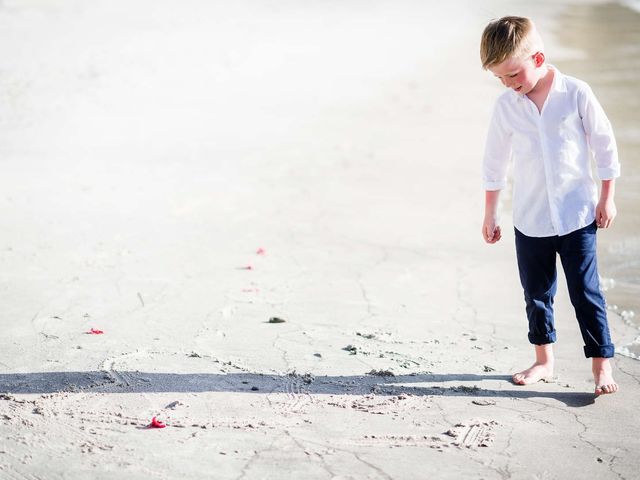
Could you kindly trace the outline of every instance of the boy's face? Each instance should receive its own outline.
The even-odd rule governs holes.
[[[510,58],[499,64],[489,67],[489,70],[507,87],[522,95],[526,95],[534,90],[543,72],[540,67],[544,64],[544,54],[540,52],[523,58]]]

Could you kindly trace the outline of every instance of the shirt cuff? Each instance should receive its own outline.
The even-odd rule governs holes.
[[[608,167],[606,168],[599,168],[597,169],[600,180],[609,180],[614,179],[620,176],[620,168],[618,167]]]
[[[484,180],[483,183],[484,190],[490,191],[503,190],[506,186],[506,181],[488,181]]]

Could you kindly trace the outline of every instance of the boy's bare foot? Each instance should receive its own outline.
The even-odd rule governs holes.
[[[553,363],[540,363],[536,362],[529,368],[512,376],[513,382],[520,385],[525,385],[535,383],[543,379],[553,376]]]
[[[618,391],[618,386],[613,378],[611,365],[608,358],[592,358],[592,368],[595,384],[595,395],[598,396],[604,394],[614,393]]]
[[[545,344],[543,345],[535,345],[535,351],[536,361],[531,367],[523,371],[517,373],[512,376],[512,379],[515,384],[524,385],[535,383],[545,378],[553,376],[554,356],[553,358],[552,344]]]

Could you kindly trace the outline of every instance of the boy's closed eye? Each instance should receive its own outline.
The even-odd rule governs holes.
[[[498,75],[494,75],[496,78],[501,79],[505,77],[505,76],[510,78],[514,78],[520,73],[518,72],[511,74],[507,74],[503,76]]]

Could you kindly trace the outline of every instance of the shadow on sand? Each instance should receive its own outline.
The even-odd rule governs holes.
[[[594,403],[595,395],[591,393],[558,390],[558,385],[539,385],[540,390],[532,390],[513,385],[508,375],[446,374],[418,374],[394,376],[317,376],[293,373],[284,375],[268,374],[237,373],[223,374],[219,373],[209,374],[148,373],[133,371],[111,371],[20,373],[0,374],[0,392],[19,394],[40,394],[66,391],[71,392],[77,391],[105,393],[168,392],[243,392],[251,394],[279,393],[361,395],[372,393],[379,395],[397,395],[404,393],[415,395],[444,396],[464,396],[482,398],[518,398],[525,399],[546,398],[556,400],[570,407],[582,407]],[[483,389],[477,383],[490,380],[504,382],[504,389]],[[477,382],[471,385],[437,385],[446,382]]]

